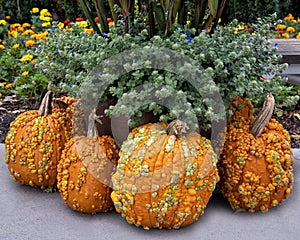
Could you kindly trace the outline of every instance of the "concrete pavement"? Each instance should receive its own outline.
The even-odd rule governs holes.
[[[300,149],[294,150],[295,159],[295,183],[294,188],[289,198],[280,206],[270,209],[268,213],[242,213],[234,214],[227,202],[217,192],[212,198],[203,216],[196,222],[179,230],[153,230],[147,231],[128,224],[120,215],[114,212],[91,215],[78,213],[65,206],[58,192],[49,193],[13,182],[4,161],[5,154],[4,149],[4,145],[0,143],[0,240],[32,240],[36,239],[51,240],[55,239],[60,240],[82,239],[93,240],[124,240],[129,239],[148,240],[152,239],[185,240],[231,239],[248,240],[268,240],[297,239],[300,233]]]

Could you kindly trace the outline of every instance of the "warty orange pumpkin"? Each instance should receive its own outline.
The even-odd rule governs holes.
[[[57,186],[66,205],[75,210],[81,212],[94,214],[100,212],[106,212],[113,209],[113,204],[110,195],[112,190],[111,187],[111,177],[115,170],[118,158],[119,149],[112,137],[108,136],[98,136],[96,132],[95,119],[95,111],[93,111],[90,116],[87,136],[74,136],[66,145],[63,151],[61,159],[58,165],[58,172],[57,176],[58,182]]]
[[[6,157],[6,163],[8,164],[8,168],[14,180],[27,185],[44,188],[57,186],[56,185],[57,164],[60,159],[61,153],[65,143],[71,136],[71,121],[66,115],[65,109],[58,109],[52,113],[52,101],[53,93],[49,91],[46,94],[40,106],[39,110],[33,110],[20,114],[11,124],[5,141]]]
[[[196,132],[187,133],[187,125],[179,120],[175,120],[168,125],[161,123],[150,123],[133,129],[126,140],[121,147],[119,160],[116,173],[112,176],[113,186],[112,199],[116,209],[129,223],[137,226],[141,226],[145,229],[156,228],[165,228],[169,229],[182,227],[197,221],[202,214],[212,194],[219,179],[217,168],[217,158],[211,146],[210,141],[202,137]]]
[[[274,119],[271,119],[275,105],[275,101],[273,96],[269,94],[260,113],[254,118],[252,104],[248,99],[238,98],[233,100],[231,107],[233,114],[229,120],[225,143],[222,154],[220,156],[219,166],[221,192],[228,200],[234,210],[244,209],[251,212],[260,211],[266,212],[271,207],[276,206],[284,201],[290,195],[293,185],[293,155],[291,150],[289,133],[285,130],[281,124]]]

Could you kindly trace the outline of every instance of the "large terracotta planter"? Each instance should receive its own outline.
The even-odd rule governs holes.
[[[97,128],[99,136],[104,135],[108,135],[113,137],[116,143],[120,146],[121,146],[123,142],[127,137],[129,133],[129,132],[133,129],[128,126],[128,122],[129,118],[125,116],[113,117],[109,117],[105,114],[105,110],[109,108],[109,106],[116,103],[116,100],[111,100],[104,103],[99,103],[97,109],[96,113],[99,118],[101,121],[101,123],[97,123]],[[159,120],[159,116],[155,116],[152,112],[144,112],[140,120],[142,120],[141,121],[139,125],[141,125],[152,122],[158,122]]]

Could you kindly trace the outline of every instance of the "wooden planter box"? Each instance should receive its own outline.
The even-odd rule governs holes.
[[[300,85],[300,39],[271,39],[270,41],[278,44],[278,49],[277,53],[283,56],[282,62],[284,63],[288,63],[289,67],[281,74],[284,75],[288,75],[290,83]]]

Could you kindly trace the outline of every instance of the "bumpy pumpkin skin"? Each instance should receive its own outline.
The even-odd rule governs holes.
[[[98,212],[106,212],[113,209],[113,204],[110,195],[112,190],[111,187],[111,175],[114,173],[118,158],[119,149],[112,138],[108,136],[96,136],[90,137],[76,136],[67,143],[63,152],[61,160],[58,165],[58,172],[57,176],[58,182],[57,186],[66,205],[79,212],[90,213],[94,214]]]
[[[178,136],[166,134],[166,125],[162,123],[150,123],[134,129],[123,144],[120,151],[120,158],[118,164],[116,173],[112,176],[113,186],[112,198],[116,209],[129,223],[137,226],[141,226],[145,229],[156,228],[178,229],[180,227],[185,226],[194,222],[202,215],[219,179],[216,166],[217,158],[211,147],[210,141],[202,137],[196,133],[191,133],[186,136]]]
[[[27,185],[44,188],[56,186],[57,165],[61,155],[62,150],[66,141],[71,138],[71,125],[70,121],[66,116],[64,111],[57,111],[47,116],[38,116],[38,110],[32,110],[19,115],[11,124],[9,132],[8,132],[5,143],[6,153],[6,158],[5,162],[8,164],[8,168],[14,180]]]
[[[223,151],[220,157],[219,167],[221,192],[228,200],[234,210],[240,209],[244,209],[250,212],[260,211],[265,212],[270,208],[282,203],[290,194],[293,184],[294,179],[293,174],[293,156],[290,145],[290,137],[288,132],[283,128],[281,124],[274,119],[270,120],[259,137],[255,138],[250,132],[250,126],[254,118],[252,114],[253,108],[249,101],[238,98],[233,101],[234,109],[234,114],[230,119]]]
[[[61,101],[66,104],[65,109],[66,117],[70,119],[72,123],[72,135],[81,136],[86,135],[84,121],[84,114],[82,109],[80,109],[80,105],[81,103],[80,99],[77,99],[71,96],[63,96],[59,98],[56,98],[56,100]],[[61,111],[62,106],[61,108],[58,103],[58,106],[53,108],[53,112],[57,111]]]

